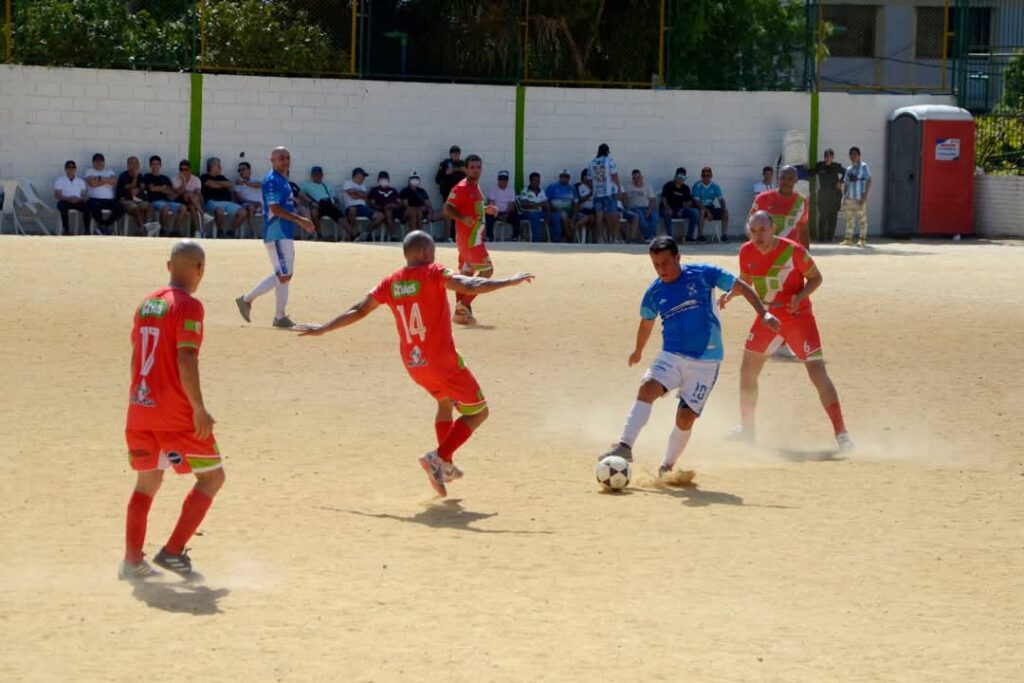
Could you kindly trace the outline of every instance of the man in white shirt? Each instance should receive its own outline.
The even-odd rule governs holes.
[[[618,233],[620,216],[616,197],[617,191],[621,184],[615,161],[610,156],[610,147],[603,142],[598,148],[597,155],[590,163],[590,170],[592,179],[596,228],[595,233],[611,236]]]
[[[656,196],[652,188],[645,180],[643,175],[639,169],[633,169],[631,176],[632,183],[624,189],[627,196],[626,205],[626,215],[629,221],[630,241],[650,241],[657,233],[658,229],[659,215],[656,206]]]
[[[498,211],[497,215],[485,214],[487,240],[493,240],[493,231],[495,223],[499,221],[509,223],[512,227],[512,240],[517,242],[520,238],[520,227],[515,205],[516,194],[510,184],[510,175],[508,170],[501,170],[497,176],[497,185],[492,187],[486,197],[488,203],[494,205]]]
[[[69,232],[68,217],[71,210],[81,213],[85,233],[89,234],[91,218],[86,201],[87,188],[84,181],[80,178],[76,177],[77,165],[75,161],[67,160],[64,166],[65,174],[56,179],[54,185],[54,193],[61,219],[62,234]]]
[[[179,173],[172,179],[172,187],[176,194],[176,200],[185,206],[191,217],[193,233],[201,235],[202,231],[203,204],[201,190],[202,186],[200,179],[192,174],[190,160],[184,159],[179,162]]]
[[[359,227],[358,218],[368,218],[371,222],[370,229],[359,234],[354,241],[362,241],[372,235],[373,229],[384,220],[384,214],[373,210],[367,203],[368,193],[367,186],[365,185],[366,171],[360,167],[355,167],[350,180],[345,181],[343,188],[348,222],[355,228]]]
[[[92,156],[92,167],[85,172],[84,179],[87,189],[88,199],[87,203],[93,220],[96,222],[98,231],[105,235],[111,234],[110,226],[114,224],[124,213],[123,207],[115,198],[117,175],[111,170],[106,168],[104,155],[97,153]],[[110,212],[107,217],[102,216],[104,211]]]
[[[754,184],[753,189],[754,198],[755,197],[763,192],[771,191],[776,188],[773,181],[773,168],[770,166],[765,166],[762,170],[762,180]]]
[[[252,235],[256,235],[256,217],[262,214],[262,183],[252,178],[251,165],[246,161],[240,161],[237,167],[238,176],[235,181],[234,194],[236,201],[246,209],[250,231]]]
[[[532,242],[540,242],[544,240],[544,234],[542,230],[542,223],[548,212],[548,199],[541,186],[541,177],[539,173],[534,172],[529,175],[529,183],[520,194],[518,200],[521,217],[529,221],[531,225]]]

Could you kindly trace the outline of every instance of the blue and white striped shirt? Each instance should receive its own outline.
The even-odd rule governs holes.
[[[844,197],[851,199],[859,200],[865,196],[867,180],[871,177],[870,170],[867,164],[862,162],[856,165],[852,165],[845,171],[844,178]]]

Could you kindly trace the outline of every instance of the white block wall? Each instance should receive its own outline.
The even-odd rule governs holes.
[[[975,176],[974,215],[974,229],[976,234],[984,236],[1005,236],[1024,237],[1024,176]]]
[[[2,65],[0,69],[0,178],[28,178],[33,182],[44,199],[52,199],[54,178],[63,173],[64,161],[76,159],[80,176],[90,165],[94,152],[104,153],[108,167],[120,173],[129,155],[139,156],[145,169],[147,156],[158,153],[163,159],[165,169],[176,169],[177,161],[187,157],[190,114],[190,92],[189,75],[107,70],[28,67]]]
[[[292,178],[298,182],[306,181],[311,165],[323,165],[327,184],[342,185],[357,165],[370,172],[369,185],[375,184],[378,170],[388,170],[393,184],[404,186],[410,171],[417,170],[436,204],[441,199],[433,179],[440,161],[447,158],[450,145],[459,144],[465,156],[473,152],[484,158],[485,173],[512,167],[514,152],[515,89],[507,86],[448,85],[327,79],[296,79],[218,75],[204,77],[203,156],[221,156],[228,169],[234,169],[242,151],[260,176],[269,169],[269,151],[276,145],[288,146],[292,155]]]
[[[485,159],[485,188],[490,188],[499,169],[514,171],[515,88],[495,86],[209,75],[204,77],[203,157],[221,156],[230,176],[242,151],[259,175],[267,170],[269,150],[280,143],[292,149],[294,180],[306,180],[311,165],[323,165],[329,183],[340,185],[357,165],[369,171],[374,182],[377,170],[389,170],[393,183],[404,185],[409,170],[418,170],[436,202],[440,199],[432,176],[452,143]],[[688,168],[691,183],[698,181],[701,166],[711,165],[738,222],[752,200],[751,189],[764,165],[776,163],[786,130],[809,128],[809,98],[806,93],[764,93],[527,88],[524,175],[536,169],[546,183],[555,180],[559,168],[570,167],[575,179],[603,141],[609,144],[623,174],[639,167],[657,189],[680,164]],[[123,170],[125,156],[161,154],[169,171],[188,153],[190,78],[182,74],[79,69],[56,69],[0,65],[0,177],[28,177],[49,198],[53,179],[61,173],[64,160],[74,157],[83,171],[94,151],[103,151],[112,169]],[[877,180],[870,208],[872,232],[880,232],[884,190],[886,121],[896,108],[917,103],[950,103],[949,97],[933,96],[850,95],[822,94],[819,150],[831,146],[843,162],[850,145],[859,145]]]

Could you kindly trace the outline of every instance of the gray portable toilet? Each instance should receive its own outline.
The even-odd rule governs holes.
[[[918,105],[896,109],[888,125],[886,191],[883,230],[885,235],[902,237],[972,233],[973,223],[974,122],[971,114],[966,110],[946,105]]]

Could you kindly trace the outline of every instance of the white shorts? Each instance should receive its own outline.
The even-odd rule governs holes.
[[[283,239],[264,243],[266,248],[275,272],[276,276],[289,276],[293,274],[295,253],[294,250],[294,241],[290,239]]]
[[[681,405],[700,415],[718,377],[720,362],[713,360],[696,360],[672,353],[661,351],[649,369],[644,373],[642,381],[654,380],[670,391],[677,388]]]

